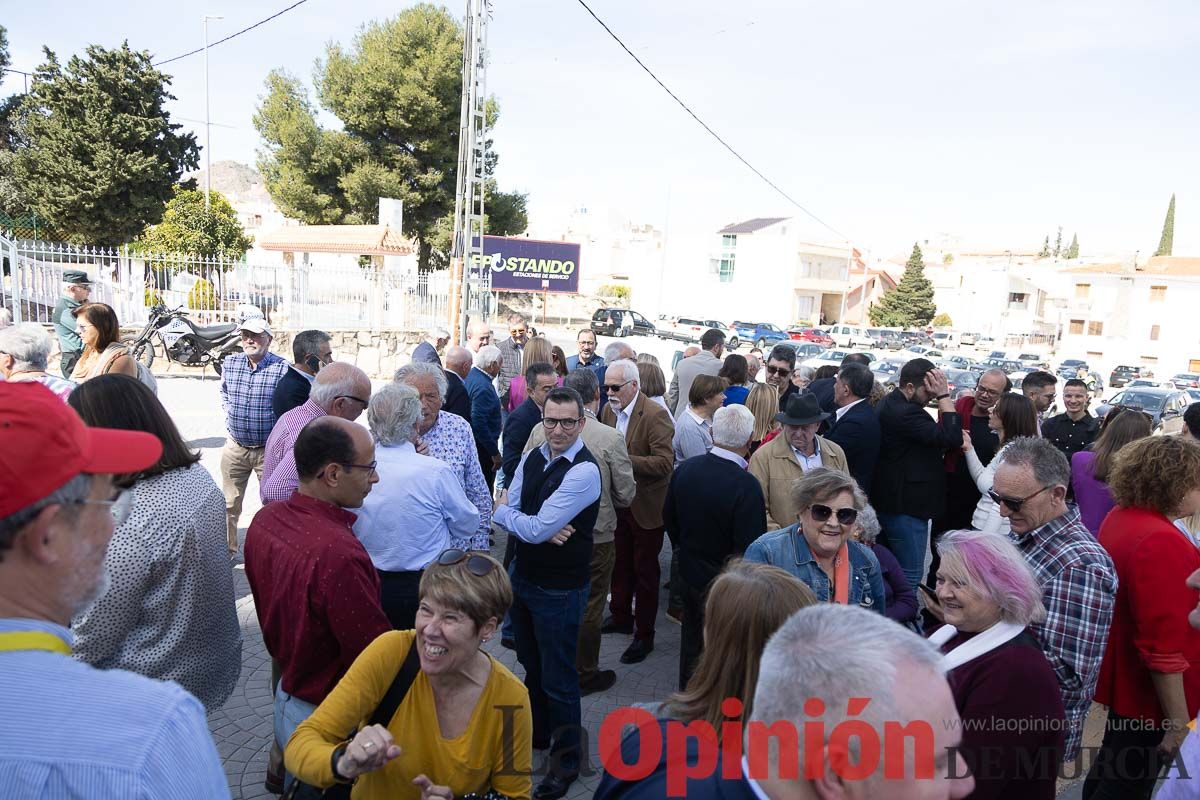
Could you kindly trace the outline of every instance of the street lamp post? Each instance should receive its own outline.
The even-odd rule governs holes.
[[[211,130],[209,92],[209,68],[208,51],[209,47],[208,32],[208,20],[221,20],[224,16],[212,15],[205,15],[203,19],[204,41],[204,81],[205,103],[205,145],[204,149],[205,155],[205,208],[206,214],[210,209],[211,175]]]

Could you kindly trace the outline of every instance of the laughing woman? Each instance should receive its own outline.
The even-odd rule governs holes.
[[[477,797],[531,798],[532,725],[529,698],[523,683],[495,659],[480,650],[481,644],[494,636],[512,600],[511,585],[501,565],[489,556],[448,549],[426,568],[421,580],[415,630],[384,633],[363,651],[328,697],[292,736],[285,750],[286,769],[303,781],[322,788],[354,780],[353,800],[381,798],[450,798]],[[415,646],[420,667],[387,725],[363,725],[377,709]]]

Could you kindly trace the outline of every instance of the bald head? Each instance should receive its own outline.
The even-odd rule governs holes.
[[[467,346],[472,353],[478,353],[482,348],[491,344],[492,334],[492,330],[490,325],[481,319],[472,319],[467,328]]]
[[[701,352],[701,348],[695,345],[689,345],[683,352],[683,358],[689,358],[699,354]]]
[[[370,380],[366,373],[354,365],[344,362],[333,362],[322,369],[314,379],[309,399],[318,405],[330,415],[352,421],[356,419],[363,413],[370,398],[371,388]]]
[[[340,417],[330,415],[317,418],[305,425],[298,436],[293,450],[298,474],[300,493],[345,508],[358,508],[378,478],[372,466],[375,460],[374,444],[367,429]]]
[[[465,379],[469,372],[473,362],[473,355],[467,348],[455,345],[448,348],[445,353],[444,360],[447,369],[456,374],[461,378]]]

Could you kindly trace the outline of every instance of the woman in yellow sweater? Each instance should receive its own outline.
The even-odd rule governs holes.
[[[420,583],[415,631],[393,631],[379,636],[355,661],[336,687],[291,737],[284,752],[287,771],[316,787],[328,787],[337,782],[355,781],[353,800],[483,797],[531,798],[532,722],[527,689],[506,667],[479,649],[481,644],[494,636],[513,598],[510,583],[501,565],[489,556],[448,549],[426,568]],[[412,646],[418,647],[420,670],[387,726],[365,724],[387,692]],[[349,742],[349,731],[361,727]]]

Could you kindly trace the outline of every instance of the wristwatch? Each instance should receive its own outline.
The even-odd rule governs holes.
[[[938,401],[949,398],[951,396],[947,393],[943,393],[935,397],[935,400]]]
[[[335,748],[331,756],[331,764],[332,774],[336,782],[344,784],[349,783],[353,783],[352,779],[346,777],[340,774],[337,768],[337,763],[348,747],[344,744]]]

